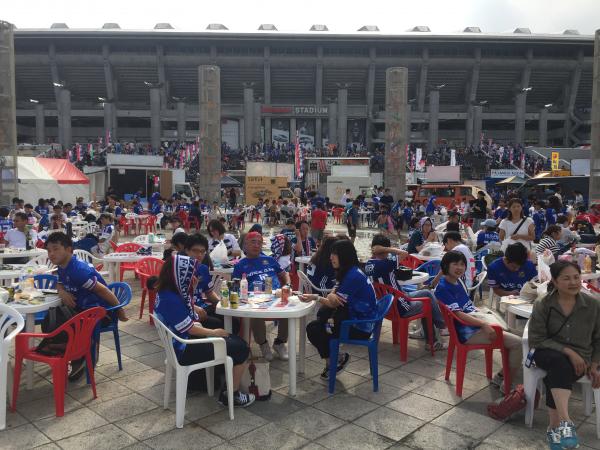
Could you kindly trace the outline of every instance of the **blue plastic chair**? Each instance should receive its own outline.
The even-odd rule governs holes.
[[[122,370],[121,352],[120,345],[120,340],[118,326],[119,321],[117,316],[118,310],[124,307],[130,303],[132,296],[132,292],[130,287],[127,283],[117,282],[108,285],[107,287],[113,292],[119,301],[119,305],[106,308],[107,316],[111,319],[109,324],[103,326],[100,321],[99,324],[96,328],[94,338],[94,344],[92,348],[92,360],[95,364],[96,360],[95,349],[96,351],[96,346],[100,341],[100,334],[106,332],[112,332],[114,339],[118,362],[119,370]]]
[[[377,315],[374,319],[360,320],[346,320],[341,323],[341,328],[339,338],[330,340],[329,387],[329,393],[333,395],[335,388],[337,364],[340,344],[360,345],[368,347],[370,366],[373,383],[373,391],[378,392],[378,345],[382,323],[383,319],[387,314],[393,302],[393,295],[389,294],[381,298],[377,303]],[[374,328],[368,340],[358,340],[349,338],[350,327],[357,324],[374,324]]]
[[[415,271],[428,273],[431,277],[427,280],[427,284],[430,284],[437,274],[440,272],[441,268],[440,266],[441,260],[431,260],[422,264],[415,269]],[[418,289],[416,285],[407,285],[402,287],[402,290],[406,292],[413,292]]]
[[[34,284],[35,289],[55,289],[58,282],[58,277],[54,275],[48,274],[39,274],[33,276]],[[46,311],[42,311],[35,314],[35,324],[38,325],[42,323],[48,312]]]

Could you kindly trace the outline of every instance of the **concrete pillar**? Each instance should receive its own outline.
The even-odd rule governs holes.
[[[435,89],[435,90],[430,91],[429,100],[429,130],[428,153],[434,152],[437,147],[439,136],[439,90]]]
[[[245,145],[245,122],[244,118],[240,118],[239,121],[239,149],[243,149]]]
[[[597,30],[595,36],[593,75],[592,114],[591,112],[591,159],[590,163],[591,171],[589,193],[589,204],[600,202],[600,30]]]
[[[386,68],[386,102],[385,125],[385,152],[384,187],[389,188],[394,200],[404,197],[404,193],[406,189],[406,147],[409,141],[410,130],[408,126],[409,121],[408,116],[407,90],[408,84],[408,69],[403,67]]]
[[[207,65],[199,67],[199,117],[202,154],[199,158],[199,169],[198,180],[199,196],[209,202],[220,201],[221,157],[221,109],[220,86],[220,67]]]
[[[290,121],[290,145],[295,144],[296,133],[297,127],[297,123],[296,118],[291,118]]]
[[[257,102],[254,103],[253,118],[253,122],[255,142],[259,143],[263,142],[261,130],[261,104]]]
[[[265,117],[264,119],[265,139],[265,144],[269,144],[269,146],[272,142],[272,132],[271,117]]]
[[[45,119],[44,104],[36,104],[35,107],[36,116],[35,117],[35,125],[36,141],[38,145],[45,144]]]
[[[181,101],[177,101],[177,138],[179,142],[185,142],[186,138],[186,116],[185,103]]]
[[[337,135],[339,146],[340,155],[346,155],[347,135],[347,111],[348,93],[347,89],[343,88],[344,89],[338,89],[338,105],[337,130]]]
[[[473,136],[474,114],[473,105],[469,104],[467,110],[467,117],[465,123],[465,146],[470,148],[473,144]]]
[[[546,147],[548,139],[548,108],[541,108],[539,115],[539,120],[538,124],[539,134],[538,145],[542,147]]]
[[[18,196],[17,136],[16,125],[16,106],[15,73],[14,32],[14,25],[0,20],[0,156],[2,160],[2,180],[0,184],[0,204],[5,205],[11,204],[11,198]]]
[[[367,107],[366,134],[366,141],[367,149],[371,148],[372,139],[373,135],[374,102],[375,84],[375,64],[369,64],[366,93]]]
[[[337,103],[330,103],[328,110],[328,143],[334,145],[338,143],[337,132]]]
[[[322,139],[323,141],[322,134],[322,118],[318,117],[320,118],[316,118],[315,123],[315,148],[322,148]]]
[[[473,106],[473,144],[477,146],[481,143],[482,126],[482,120],[483,106]]]
[[[59,143],[66,149],[70,148],[72,144],[72,135],[71,112],[71,94],[69,90],[64,88],[60,90],[59,99],[60,106],[59,111],[59,128],[61,132],[62,141]]]
[[[116,142],[116,138],[114,130],[115,118],[115,104],[111,102],[106,102],[103,104],[104,120],[104,134],[103,139],[106,139],[110,131],[110,136],[111,142]]]
[[[521,92],[516,95],[515,101],[515,126],[514,143],[515,145],[524,143],[525,120],[526,104],[526,92]]]
[[[160,88],[156,87],[150,87],[150,108],[151,128],[150,132],[151,138],[151,145],[154,150],[157,151],[160,149],[161,137],[161,129],[160,112],[161,108],[160,93]]]
[[[253,141],[255,141],[253,132],[254,124],[253,118],[254,114],[254,93],[252,88],[245,87],[243,91],[243,104],[244,126],[245,126],[244,133],[245,140],[244,141],[244,146],[250,148]]]

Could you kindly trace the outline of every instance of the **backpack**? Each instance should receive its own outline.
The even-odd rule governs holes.
[[[492,403],[487,406],[488,415],[494,419],[503,421],[509,418],[514,414],[525,408],[526,404],[526,399],[523,385],[519,384],[498,403]]]

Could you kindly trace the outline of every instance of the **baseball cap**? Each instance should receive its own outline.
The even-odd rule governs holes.
[[[482,226],[487,227],[497,227],[497,224],[495,220],[493,219],[486,219],[482,224]]]

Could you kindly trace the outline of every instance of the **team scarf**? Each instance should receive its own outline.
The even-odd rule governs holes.
[[[271,238],[271,247],[272,257],[277,260],[282,256],[283,252],[285,246],[286,236],[282,234],[278,234]]]
[[[173,275],[178,292],[185,302],[191,317],[196,317],[196,315],[193,307],[194,303],[194,293],[198,280],[196,274],[197,267],[200,263],[195,259],[184,255],[175,254],[172,255],[173,265]]]

